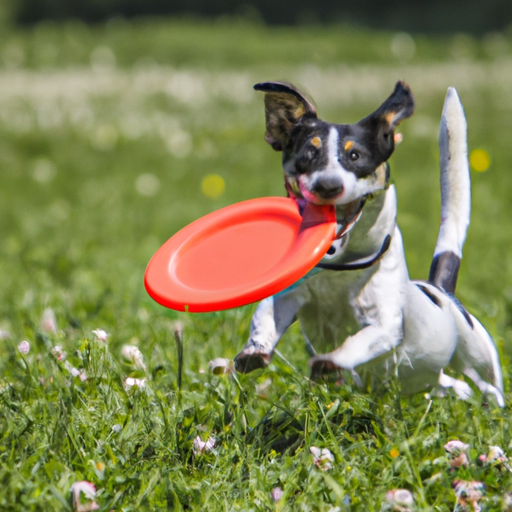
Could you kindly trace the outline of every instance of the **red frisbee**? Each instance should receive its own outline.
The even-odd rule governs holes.
[[[335,236],[336,227],[335,210],[333,206],[316,206],[308,203],[301,217],[297,204],[293,199],[278,197],[269,197],[245,201],[221,209],[205,216],[183,228],[166,242],[155,254],[149,263],[145,273],[145,286],[150,296],[158,303],[174,310],[193,312],[210,312],[242,306],[265,298],[281,291],[302,277],[319,262],[329,248]]]

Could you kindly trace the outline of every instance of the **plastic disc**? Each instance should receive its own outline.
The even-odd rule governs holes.
[[[201,218],[185,227],[169,239],[154,255],[147,267],[144,282],[149,295],[159,304],[178,311],[199,312],[209,312],[237,307],[257,301],[281,291],[302,277],[319,262],[329,248],[335,236],[336,224],[334,206],[328,205],[319,207],[308,203],[301,217],[297,204],[293,199],[278,197],[267,197],[242,202],[218,210]]]

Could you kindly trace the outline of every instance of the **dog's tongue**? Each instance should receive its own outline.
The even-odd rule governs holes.
[[[305,205],[301,208],[300,200],[294,198],[299,205],[302,217],[302,220],[300,229],[301,231],[310,227],[325,223],[336,223],[336,211],[334,205],[316,205],[305,201]]]

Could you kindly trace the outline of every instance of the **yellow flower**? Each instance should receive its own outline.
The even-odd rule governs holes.
[[[394,458],[398,457],[400,453],[398,449],[395,447],[390,450],[389,455],[393,458]]]
[[[469,157],[469,161],[471,166],[475,171],[480,172],[486,171],[489,168],[491,161],[489,153],[486,150],[477,148],[471,151]]]
[[[220,196],[224,192],[225,188],[225,182],[223,178],[219,175],[215,174],[208,174],[202,181],[201,187],[203,192],[208,198],[214,199]]]

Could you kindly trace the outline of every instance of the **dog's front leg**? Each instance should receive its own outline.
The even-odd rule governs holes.
[[[275,348],[284,332],[296,319],[296,314],[299,309],[306,301],[304,294],[295,289],[288,292],[269,297],[260,302],[252,318],[249,338],[244,348],[235,358],[235,366],[238,371],[247,373],[256,369],[265,367],[269,364]]]
[[[360,365],[371,361],[382,355],[388,353],[394,348],[398,346],[402,337],[398,335],[394,336],[387,330],[380,326],[372,325],[365,327],[355,335],[348,337],[340,347],[329,353],[316,356],[310,359],[309,364],[312,370],[312,376],[316,377],[326,372],[333,371],[337,369],[354,370]]]

